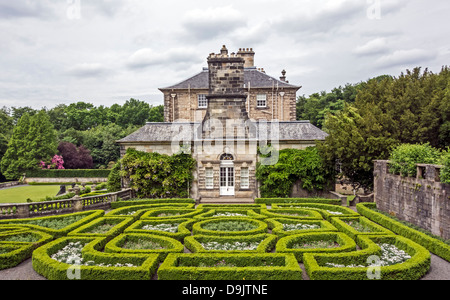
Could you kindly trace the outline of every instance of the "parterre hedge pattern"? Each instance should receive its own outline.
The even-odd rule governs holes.
[[[430,270],[430,251],[450,262],[450,248],[444,243],[429,237],[372,210],[374,204],[358,205],[358,213],[346,207],[334,204],[328,200],[294,199],[262,199],[260,203],[241,205],[225,204],[221,205],[203,204],[196,206],[192,199],[140,200],[118,202],[111,211],[96,210],[64,215],[29,219],[0,221],[0,270],[14,267],[32,256],[33,269],[47,279],[56,280],[80,279],[88,280],[299,280],[306,278],[321,280],[365,280],[374,278],[371,274],[379,274],[374,279],[415,280],[424,276]],[[388,265],[376,264],[376,257],[389,261],[391,253],[403,258]]]

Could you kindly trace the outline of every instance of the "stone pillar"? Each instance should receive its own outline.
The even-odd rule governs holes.
[[[79,212],[83,211],[83,205],[82,198],[78,195],[76,195],[76,196],[72,198],[73,202],[73,208],[74,212]]]

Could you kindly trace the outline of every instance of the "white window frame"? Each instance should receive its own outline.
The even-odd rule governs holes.
[[[206,189],[213,189],[214,187],[214,173],[213,168],[205,168],[205,185]]]
[[[266,108],[267,106],[267,94],[258,94],[256,95],[256,99],[257,107],[260,108]]]
[[[249,169],[248,167],[245,167],[241,168],[241,179],[240,188],[243,189],[249,189],[249,180],[250,174]]]
[[[198,103],[198,108],[207,108],[208,106],[208,102],[206,96],[206,94],[199,94],[197,95]]]

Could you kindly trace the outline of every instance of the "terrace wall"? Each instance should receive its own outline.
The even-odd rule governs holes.
[[[417,164],[418,171],[416,177],[403,177],[399,175],[389,173],[389,161],[375,161],[374,172],[374,196],[377,208],[394,216],[400,219],[416,225],[431,232],[432,233],[445,239],[450,239],[450,184],[440,183],[439,176],[441,166]]]

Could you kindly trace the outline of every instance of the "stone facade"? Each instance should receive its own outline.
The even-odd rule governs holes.
[[[221,67],[220,60],[224,58],[224,53],[227,53],[229,63],[238,64],[243,60],[243,66],[234,73],[237,76],[229,77],[235,80],[229,80],[228,84],[234,84],[239,86],[225,88],[240,89],[240,93],[246,98],[245,108],[250,119],[255,120],[263,120],[296,121],[296,93],[302,87],[290,84],[286,79],[286,71],[282,70],[282,76],[278,79],[267,75],[263,69],[254,67],[254,60],[255,52],[251,49],[241,49],[236,53],[232,53],[228,56],[228,50],[224,46],[219,54],[212,53],[209,59],[213,58],[219,61],[217,64],[211,64],[200,73],[182,82],[172,86],[160,89],[164,95],[164,118],[165,122],[172,122],[179,120],[194,122],[202,121],[205,116],[207,107],[210,105],[209,101],[202,102],[203,97],[207,96],[210,92],[210,84],[218,87],[221,80],[220,78],[226,78],[216,73],[217,67]],[[209,76],[217,75],[217,82],[210,82]],[[210,66],[214,69],[210,71]]]
[[[418,165],[418,173],[416,178],[402,176],[389,173],[389,161],[375,161],[374,178],[374,196],[377,208],[401,219],[421,227],[445,239],[450,239],[450,185],[439,182],[439,170],[440,166],[428,165]]]
[[[280,80],[266,75],[264,71],[254,67],[254,51],[250,49],[240,49],[238,53],[229,54],[225,45],[218,54],[212,53],[208,56],[208,67],[198,74],[174,86],[160,89],[164,94],[165,123],[148,123],[139,130],[119,141],[122,157],[128,148],[134,148],[141,151],[172,155],[180,150],[179,139],[186,146],[188,142],[193,158],[198,162],[190,192],[191,197],[198,200],[220,198],[238,202],[249,199],[253,199],[259,196],[258,183],[256,179],[256,168],[258,161],[257,149],[260,141],[277,143],[280,150],[288,148],[301,149],[315,145],[317,140],[323,140],[328,135],[307,121],[296,121],[296,93],[300,87],[289,84],[286,79],[284,70]]]

